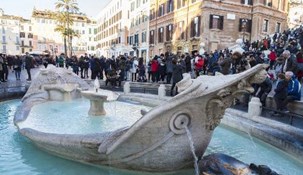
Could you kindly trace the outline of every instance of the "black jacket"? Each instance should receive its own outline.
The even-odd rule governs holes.
[[[281,80],[280,83],[279,81],[275,90],[275,93],[274,98],[281,99],[286,99],[288,94],[288,81],[285,80]]]

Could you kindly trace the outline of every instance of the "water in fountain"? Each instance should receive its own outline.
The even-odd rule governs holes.
[[[194,158],[194,165],[195,171],[195,175],[200,175],[198,164],[198,160],[197,156],[195,152],[194,144],[191,133],[190,132],[187,126],[185,126],[185,131],[186,129],[187,136],[189,140],[190,147]]]
[[[142,117],[141,113],[141,109],[150,110],[151,108],[139,104],[135,104],[117,101],[107,102],[104,103],[104,107],[107,112],[107,114],[103,116],[96,116],[92,117],[87,114],[90,104],[89,100],[79,99],[67,102],[53,101],[37,105],[32,108],[30,113],[27,119],[23,122],[18,123],[20,128],[31,128],[39,131],[48,133],[69,134],[82,134],[99,133],[108,132],[123,128],[131,125],[137,121],[138,119]]]

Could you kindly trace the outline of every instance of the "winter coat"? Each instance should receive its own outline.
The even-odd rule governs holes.
[[[157,72],[159,67],[158,61],[156,60],[152,60],[151,67],[151,72]]]
[[[182,80],[183,76],[182,77],[182,72],[183,68],[182,68],[181,64],[175,64],[177,65],[173,65],[172,81],[173,83],[177,83]]]
[[[291,96],[295,97],[294,100],[300,100],[301,98],[301,85],[300,83],[294,75],[291,79],[291,80],[288,81],[288,89],[287,87],[288,92],[288,96]]]
[[[170,57],[167,57],[166,62],[166,73],[172,73],[173,72],[173,68],[172,57],[168,56]]]
[[[26,69],[30,69],[33,68],[33,58],[30,56],[26,56],[25,61],[25,67]]]
[[[288,90],[288,81],[284,80],[280,80],[277,85],[276,90],[275,88],[275,93],[274,98],[280,99],[283,100],[287,98]]]
[[[226,58],[220,63],[221,69],[221,73],[225,75],[229,74],[231,65],[232,62],[230,58]]]

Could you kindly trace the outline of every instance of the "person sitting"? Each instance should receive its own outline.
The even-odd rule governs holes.
[[[256,85],[256,94],[255,92],[256,97],[260,98],[260,100],[262,104],[262,106],[265,106],[266,104],[266,99],[272,88],[272,83],[269,77],[268,76],[265,80],[265,81],[258,85]]]
[[[296,100],[300,101],[301,99],[301,85],[297,78],[296,77],[293,72],[289,71],[288,70],[285,74],[286,78],[288,81],[288,93],[287,98],[288,102]]]

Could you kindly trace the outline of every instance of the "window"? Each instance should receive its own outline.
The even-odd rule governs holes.
[[[3,52],[6,53],[6,45],[3,45]]]
[[[136,8],[140,7],[140,4],[141,0],[137,0],[136,4]]]
[[[149,36],[149,42],[150,44],[154,44],[154,30],[151,30]]]
[[[193,3],[197,2],[197,0],[192,0],[192,4]]]
[[[29,27],[29,31],[32,31],[32,27],[30,25]]]
[[[180,40],[184,39],[185,36],[184,31],[184,21],[182,21],[178,23],[178,39]]]
[[[92,30],[93,29],[89,28],[89,34],[91,34]]]
[[[139,42],[139,34],[135,34],[134,37],[134,44],[138,44]]]
[[[158,41],[159,43],[163,43],[164,41],[164,28],[162,27],[158,29]]]
[[[4,36],[2,36],[2,43],[6,44],[4,43],[6,43],[6,37]]]
[[[199,37],[200,35],[200,31],[201,17],[200,16],[193,18],[193,20],[191,22],[191,37]]]
[[[252,28],[251,24],[251,20],[249,19],[240,18],[239,21],[239,32],[249,32],[250,34],[251,30],[251,26]]]
[[[142,43],[146,42],[146,31],[144,32],[142,32]]]
[[[271,7],[272,5],[272,0],[264,0],[264,5],[267,6]]]
[[[151,10],[150,11],[150,20],[153,20],[155,17],[155,10],[153,9]]]
[[[159,10],[158,15],[159,17],[164,15],[165,11],[164,10],[164,4],[162,4],[159,6]]]
[[[33,34],[31,33],[29,33],[28,36],[28,38],[33,38]]]
[[[31,48],[32,44],[32,41],[29,41],[29,45]]]
[[[253,0],[241,0],[241,4],[249,5],[253,5]]]
[[[134,11],[135,7],[135,2],[132,2],[131,5],[131,12]]]
[[[173,38],[173,25],[171,24],[167,26],[166,27],[166,41],[171,41]]]
[[[174,9],[174,4],[173,0],[168,0],[167,3],[167,13],[169,13],[173,11]]]
[[[263,22],[263,32],[268,32],[268,25],[269,21],[266,19],[264,19]]]
[[[19,46],[16,46],[16,50],[19,51],[20,47],[19,49]]]
[[[129,44],[132,45],[133,43],[133,36],[130,36],[129,39]]]
[[[5,34],[5,29],[6,28],[2,27],[2,33]]]
[[[21,41],[21,46],[24,46],[24,41]]]
[[[20,32],[20,38],[25,38],[25,32]]]
[[[281,29],[281,23],[277,22],[276,25],[276,27],[275,32],[280,33]]]
[[[223,22],[224,24],[223,18],[224,20],[223,16],[215,15],[210,15],[210,19],[209,23],[210,22],[209,26],[211,26],[208,28],[213,29],[218,29],[223,30]]]

